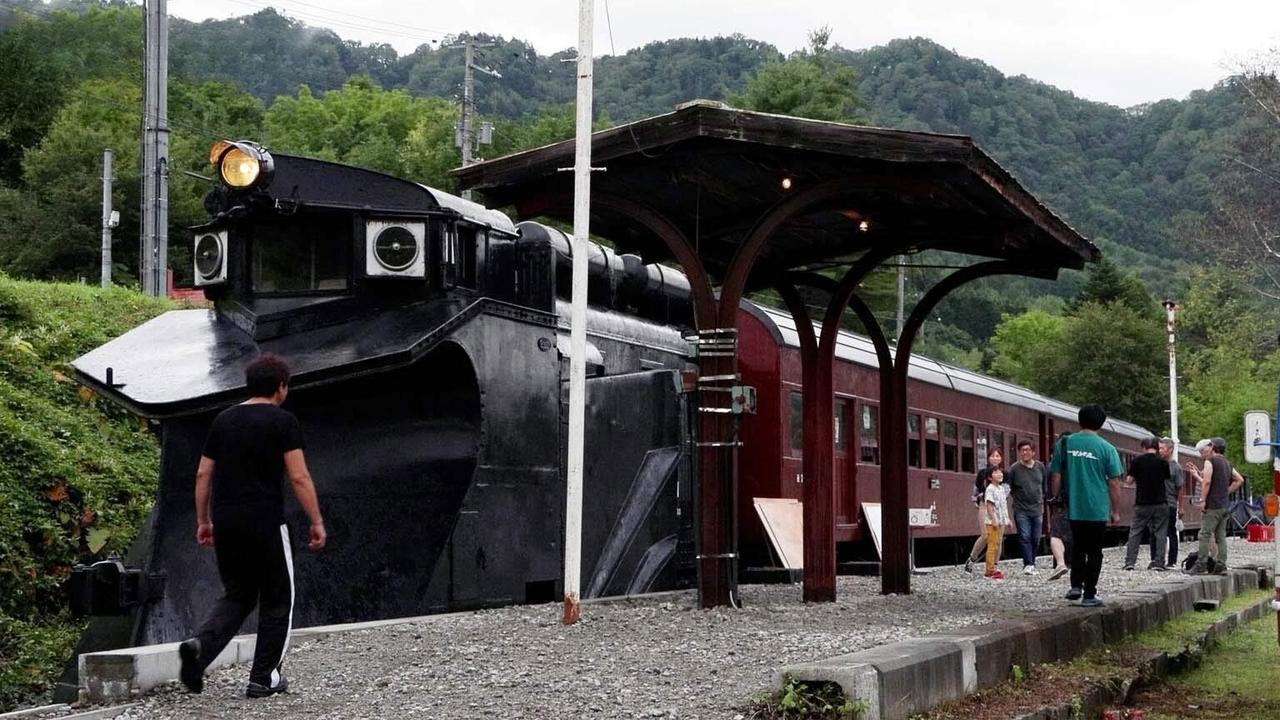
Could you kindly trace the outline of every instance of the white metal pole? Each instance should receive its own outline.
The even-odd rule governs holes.
[[[905,269],[906,254],[898,257],[897,284],[896,323],[895,340],[900,339],[902,333],[904,322]]]
[[[1170,422],[1170,437],[1177,443],[1179,438],[1176,356],[1175,329],[1175,315],[1177,308],[1176,302],[1171,299],[1167,299],[1162,303],[1166,310],[1169,366]]]
[[[112,230],[111,223],[112,205],[113,153],[111,149],[105,149],[103,155],[102,196],[101,255],[101,288],[110,287],[112,274]]]
[[[593,0],[579,0],[579,27],[573,234],[570,358],[570,382],[565,541],[564,624],[575,624],[580,616],[581,543],[583,488],[583,450],[584,446],[586,322],[590,196],[593,47]]]

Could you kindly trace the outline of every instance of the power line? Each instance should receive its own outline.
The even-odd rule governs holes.
[[[403,30],[377,26],[324,17],[309,11],[292,9],[278,3],[274,5],[264,5],[246,0],[228,0],[233,3],[256,10],[274,10],[287,17],[291,16],[330,29],[328,26],[336,26],[348,29],[360,30],[395,36],[418,41],[422,44],[439,43],[438,39],[424,37],[422,33],[447,38],[448,33],[402,25],[395,22],[396,28],[418,29],[422,32],[404,32]],[[390,22],[368,19],[375,23]]]

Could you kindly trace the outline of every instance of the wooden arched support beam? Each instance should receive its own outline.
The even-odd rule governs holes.
[[[699,339],[697,411],[697,497],[698,538],[697,559],[700,606],[707,608],[736,604],[737,589],[736,428],[729,410],[731,394],[722,391],[736,371],[736,357],[723,357],[703,350],[702,340],[731,339],[736,350],[736,332],[728,336],[719,329],[727,326],[719,323],[718,302],[701,258],[682,231],[664,216],[644,204],[628,198],[598,192],[593,194],[592,202],[596,207],[622,214],[642,225],[664,242],[688,277],[694,306],[694,317]]]
[[[1042,275],[1044,271],[1008,261],[989,261],[975,264],[953,272],[929,290],[913,309],[903,329],[892,365],[880,367],[881,405],[881,424],[880,445],[882,452],[881,479],[882,524],[882,594],[906,594],[910,592],[911,564],[909,553],[908,493],[907,425],[907,381],[912,346],[922,324],[940,301],[953,290],[976,279],[1005,274]]]

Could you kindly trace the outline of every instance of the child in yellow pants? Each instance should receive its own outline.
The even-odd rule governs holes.
[[[1013,528],[1009,515],[1008,504],[1009,488],[1003,484],[1003,471],[997,467],[990,473],[984,496],[987,515],[985,529],[987,543],[986,554],[986,569],[985,576],[993,580],[1003,580],[1003,574],[995,567],[1000,555],[1004,528]]]

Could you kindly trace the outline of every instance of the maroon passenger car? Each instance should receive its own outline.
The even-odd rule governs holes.
[[[1077,408],[1004,381],[915,355],[910,362],[908,386],[908,454],[909,507],[920,508],[936,506],[938,527],[914,531],[915,537],[969,541],[979,532],[970,498],[974,476],[991,448],[1002,448],[1006,465],[1016,461],[1016,442],[1028,438],[1037,449],[1037,457],[1047,463],[1053,439],[1061,432],[1077,430]],[[770,564],[765,531],[753,507],[753,497],[802,499],[803,399],[798,335],[789,313],[744,302],[738,317],[742,382],[758,389],[758,413],[743,418],[740,430],[738,514],[743,567]],[[841,331],[837,344],[834,372],[834,480],[835,536],[837,544],[862,541],[867,528],[860,503],[880,501],[879,386],[876,355],[869,338]],[[1116,446],[1126,467],[1139,448],[1139,440],[1152,434],[1135,424],[1109,418],[1101,434]],[[1199,527],[1199,513],[1191,506],[1192,483],[1188,483],[1184,509],[1187,529]],[[1125,524],[1131,516],[1133,488],[1123,487],[1120,515]],[[1197,457],[1192,447],[1179,447],[1183,462]]]

